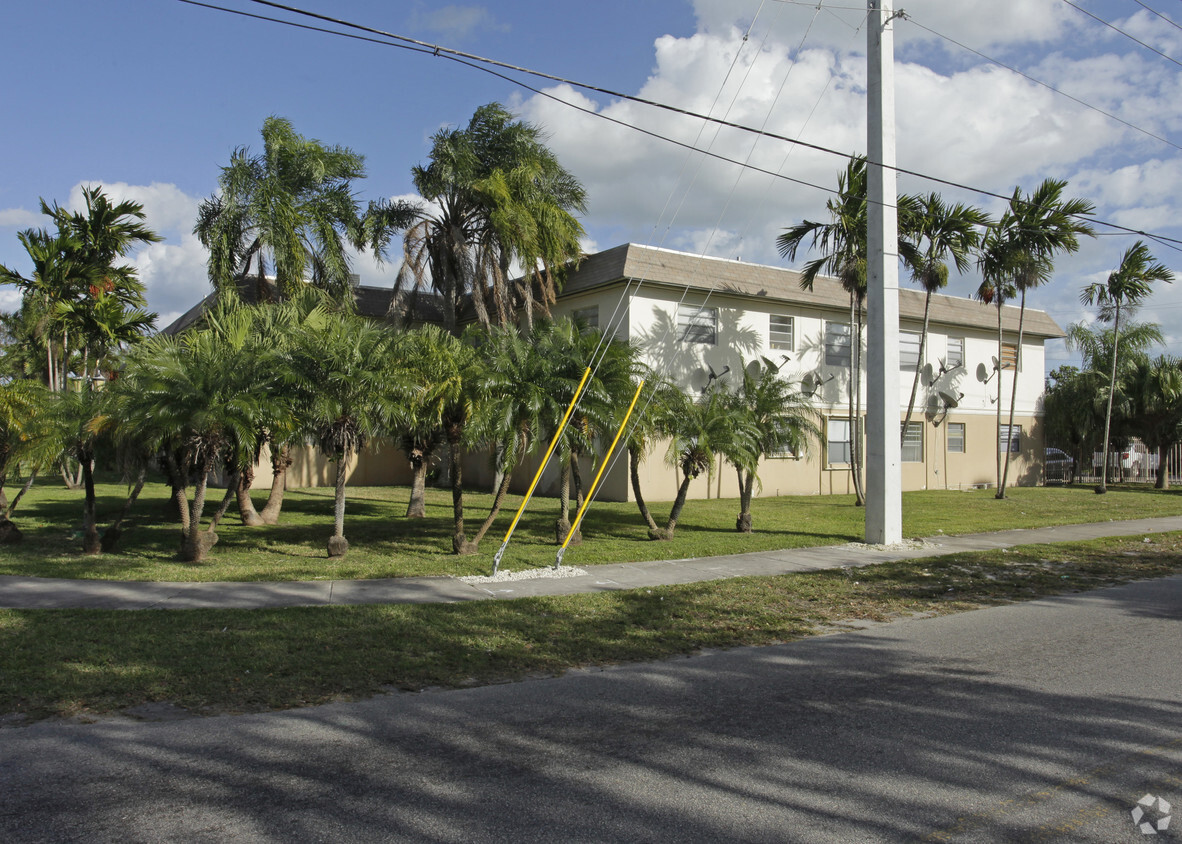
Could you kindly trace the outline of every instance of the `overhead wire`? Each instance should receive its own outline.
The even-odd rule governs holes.
[[[1133,0],[1143,8],[1172,26],[1181,30],[1182,30],[1182,26],[1164,14],[1152,8],[1140,0]]]
[[[1090,11],[1069,0],[1062,0],[1064,3],[1119,34],[1161,57],[1181,67],[1182,62],[1163,52],[1136,37]]]

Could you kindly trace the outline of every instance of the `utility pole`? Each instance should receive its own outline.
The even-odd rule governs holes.
[[[867,280],[868,332],[867,477],[865,527],[866,542],[874,544],[892,544],[902,541],[901,515],[900,440],[898,260],[895,152],[895,120],[893,38],[891,0],[868,0],[868,66],[867,97],[868,138],[868,249]]]

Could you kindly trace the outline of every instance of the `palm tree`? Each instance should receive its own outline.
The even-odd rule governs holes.
[[[336,463],[334,511],[334,532],[327,545],[328,557],[343,557],[349,547],[344,535],[345,487],[352,458],[363,449],[371,438],[394,427],[396,418],[401,412],[401,399],[405,392],[404,376],[394,364],[393,336],[388,329],[351,314],[331,314],[322,328],[303,330],[291,350],[292,369],[299,394],[300,415],[304,418],[307,431],[324,455]]]
[[[59,450],[52,426],[48,424],[51,417],[51,396],[43,385],[31,380],[0,380],[0,507],[4,508],[0,516],[0,543],[18,542],[22,536],[11,520],[13,512],[26,491],[30,488],[37,473],[56,459]],[[9,479],[18,477],[22,470],[25,475],[22,488],[9,502],[4,487]]]
[[[288,120],[271,115],[262,126],[263,152],[254,156],[246,146],[237,149],[219,177],[219,192],[201,203],[194,232],[209,251],[209,276],[219,294],[233,297],[248,280],[254,281],[252,299],[259,301],[288,298],[306,281],[330,292],[333,300],[349,308],[352,304],[347,245],[359,248],[384,244],[392,228],[410,222],[417,208],[404,203],[372,205],[368,217],[363,216],[353,191],[353,182],[364,177],[364,157],[343,146],[328,146],[298,134]]]
[[[659,528],[648,507],[642,492],[639,471],[640,465],[655,442],[664,437],[665,421],[673,418],[677,408],[681,407],[682,394],[674,384],[647,367],[642,373],[647,386],[644,398],[629,424],[627,445],[629,454],[629,469],[631,486],[641,516],[649,530],[650,537],[658,537]]]
[[[661,423],[670,439],[666,459],[667,464],[678,468],[681,474],[681,481],[665,527],[654,533],[653,538],[668,540],[672,539],[686,500],[690,483],[713,465],[715,455],[721,453],[741,461],[747,469],[754,469],[747,456],[755,454],[759,448],[753,434],[720,387],[713,387],[696,399],[680,394],[680,399],[674,399],[669,409],[671,413]]]
[[[116,380],[111,388],[128,391],[121,404],[130,435],[154,444],[165,455],[178,505],[182,512],[182,560],[200,563],[217,540],[216,519],[207,531],[201,531],[209,474],[218,464],[240,465],[252,457],[254,438],[265,420],[276,415],[272,405],[282,386],[277,368],[261,364],[249,351],[225,342],[212,331],[190,331],[178,338],[158,335],[134,350],[128,365],[129,375]],[[193,499],[189,502],[183,489],[189,478],[195,479]]]
[[[950,259],[958,271],[964,273],[968,270],[970,253],[978,245],[980,237],[976,227],[988,224],[988,216],[979,209],[961,204],[947,205],[937,192],[921,197],[902,197],[899,201],[901,236],[901,249],[910,268],[912,277],[925,291],[923,323],[920,338],[918,361],[902,430],[906,432],[914,409],[929,329],[931,297],[947,286],[949,271],[947,263]]]
[[[723,452],[737,471],[740,494],[740,513],[736,520],[736,530],[745,533],[752,532],[751,504],[755,485],[758,481],[758,463],[768,455],[789,452],[799,455],[807,449],[810,438],[819,438],[818,413],[796,387],[779,375],[779,367],[764,357],[762,364],[758,361],[747,363],[740,360],[743,380],[731,397],[734,409],[748,435],[734,443],[741,448],[755,447],[749,451]]]
[[[1095,492],[1102,494],[1107,491],[1107,454],[1111,423],[1113,395],[1115,388],[1120,336],[1120,320],[1122,308],[1134,308],[1152,292],[1152,284],[1156,281],[1173,282],[1173,273],[1163,265],[1156,262],[1144,242],[1138,241],[1123,254],[1119,269],[1109,274],[1106,283],[1099,282],[1086,286],[1081,294],[1081,302],[1086,305],[1099,304],[1102,310],[1102,318],[1111,315],[1114,339],[1109,392],[1105,420],[1103,447],[1105,458],[1102,462],[1101,478]]]
[[[404,237],[404,262],[395,289],[432,290],[441,297],[444,329],[458,334],[459,311],[469,302],[480,324],[508,324],[517,306],[524,308],[529,331],[535,306],[546,312],[557,288],[556,271],[582,255],[578,244],[584,230],[571,213],[585,211],[585,191],[542,143],[540,128],[515,120],[503,106],[495,103],[478,108],[465,129],[444,129],[434,135],[429,165],[412,169],[416,189],[434,210],[424,211]],[[516,288],[510,286],[510,268],[516,261],[525,273]]]
[[[1158,471],[1155,488],[1169,489],[1168,453],[1182,438],[1182,361],[1172,356],[1161,356],[1151,361],[1145,356],[1139,355],[1128,376],[1128,385],[1124,392],[1130,405],[1128,412],[1134,428],[1147,447],[1156,449],[1158,456]]]
[[[1046,179],[1029,196],[1023,197],[1020,187],[1016,187],[998,224],[986,237],[980,262],[983,277],[990,279],[996,290],[1006,283],[1011,284],[1020,298],[1019,323],[1009,415],[1009,431],[1013,431],[1018,377],[1021,367],[1021,353],[1024,336],[1024,317],[1027,292],[1039,286],[1050,278],[1056,254],[1062,252],[1072,253],[1079,250],[1078,235],[1094,236],[1094,230],[1081,217],[1094,212],[1094,205],[1087,200],[1063,198],[1066,181]],[[996,498],[1004,500],[1011,450],[1007,441]],[[999,305],[999,344],[1001,335],[1000,320],[1000,298]],[[1002,356],[999,347],[999,373]],[[1000,378],[999,374],[999,407],[1000,411]]]
[[[84,494],[82,552],[90,556],[101,553],[101,538],[97,529],[94,472],[96,452],[104,415],[104,393],[87,384],[81,390],[68,390],[56,394],[54,420],[58,429],[57,438],[60,444],[62,456],[75,460],[79,464]]]
[[[804,265],[800,284],[802,289],[812,290],[818,274],[827,273],[837,278],[849,295],[850,306],[851,358],[848,398],[852,445],[851,452],[851,470],[857,506],[864,506],[865,500],[861,476],[861,437],[858,433],[861,391],[862,306],[866,295],[867,245],[867,169],[865,156],[852,156],[843,174],[839,174],[837,197],[826,202],[831,222],[825,223],[806,220],[780,234],[776,240],[780,255],[794,261],[801,245],[808,239],[812,248],[822,254]]]

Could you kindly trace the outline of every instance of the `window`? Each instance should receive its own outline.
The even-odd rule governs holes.
[[[950,453],[965,453],[965,423],[947,423],[947,451]]]
[[[1016,344],[1006,343],[1002,343],[1001,368],[1007,370],[1012,370],[1016,369],[1018,358],[1018,352]]]
[[[920,366],[920,344],[921,336],[919,332],[901,331],[899,335],[899,364],[901,370],[912,372]]]
[[[900,458],[902,462],[923,463],[923,430],[924,426],[922,422],[909,422],[903,434]]]
[[[791,351],[794,347],[794,318],[790,316],[773,314],[770,318],[769,333],[769,348]]]
[[[826,437],[827,445],[827,461],[830,465],[837,464],[851,464],[851,450],[850,423],[848,418],[832,418],[827,421]]]
[[[572,312],[572,318],[576,321],[582,321],[587,328],[596,329],[599,327],[599,307],[596,305],[577,309]]]
[[[1011,430],[1010,426],[1002,424],[999,428],[999,446],[1004,452],[1008,441],[1008,451],[1011,453],[1019,453],[1020,447],[1022,429],[1020,425],[1015,425]]]
[[[830,366],[837,366],[849,368],[851,364],[851,338],[849,325],[835,322],[825,322],[824,363]]]
[[[682,304],[678,309],[678,324],[679,334],[683,342],[708,344],[715,345],[717,341],[717,327],[718,313],[716,308],[709,308],[702,306]]]
[[[964,364],[964,345],[965,341],[963,337],[947,337],[946,362],[946,368],[951,369]]]

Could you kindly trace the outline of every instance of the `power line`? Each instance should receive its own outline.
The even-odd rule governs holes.
[[[520,73],[629,101],[745,132],[759,135],[849,160],[852,156],[837,150],[769,131],[763,131],[732,121],[711,116],[663,103],[461,51],[267,0],[249,0],[255,3],[392,39],[398,43],[311,26],[278,18],[250,13],[196,0],[178,0],[187,4],[294,27],[403,49],[447,59],[505,80],[524,89],[590,115],[719,160],[794,183],[833,194],[833,189],[741,162],[717,153],[696,149],[691,145],[562,99],[493,68]],[[1011,196],[900,167],[893,167],[896,173],[1008,202]],[[1127,227],[1093,217],[1083,216],[1088,222],[1121,232],[1151,239],[1164,246],[1182,251],[1182,240]],[[1173,147],[1182,148],[1163,138],[1157,138]],[[929,29],[935,36],[946,37]],[[1139,128],[1113,117],[1135,129]]]
[[[1140,6],[1159,18],[1176,28],[1182,30],[1182,26],[1177,23],[1170,18],[1158,11],[1152,8],[1140,0],[1133,0]]]
[[[1079,6],[1071,0],[1063,0],[1061,1],[1096,21],[1138,44],[1146,49],[1175,64],[1182,68],[1182,62],[1177,60],[1163,52],[1157,49],[1091,12]]]

